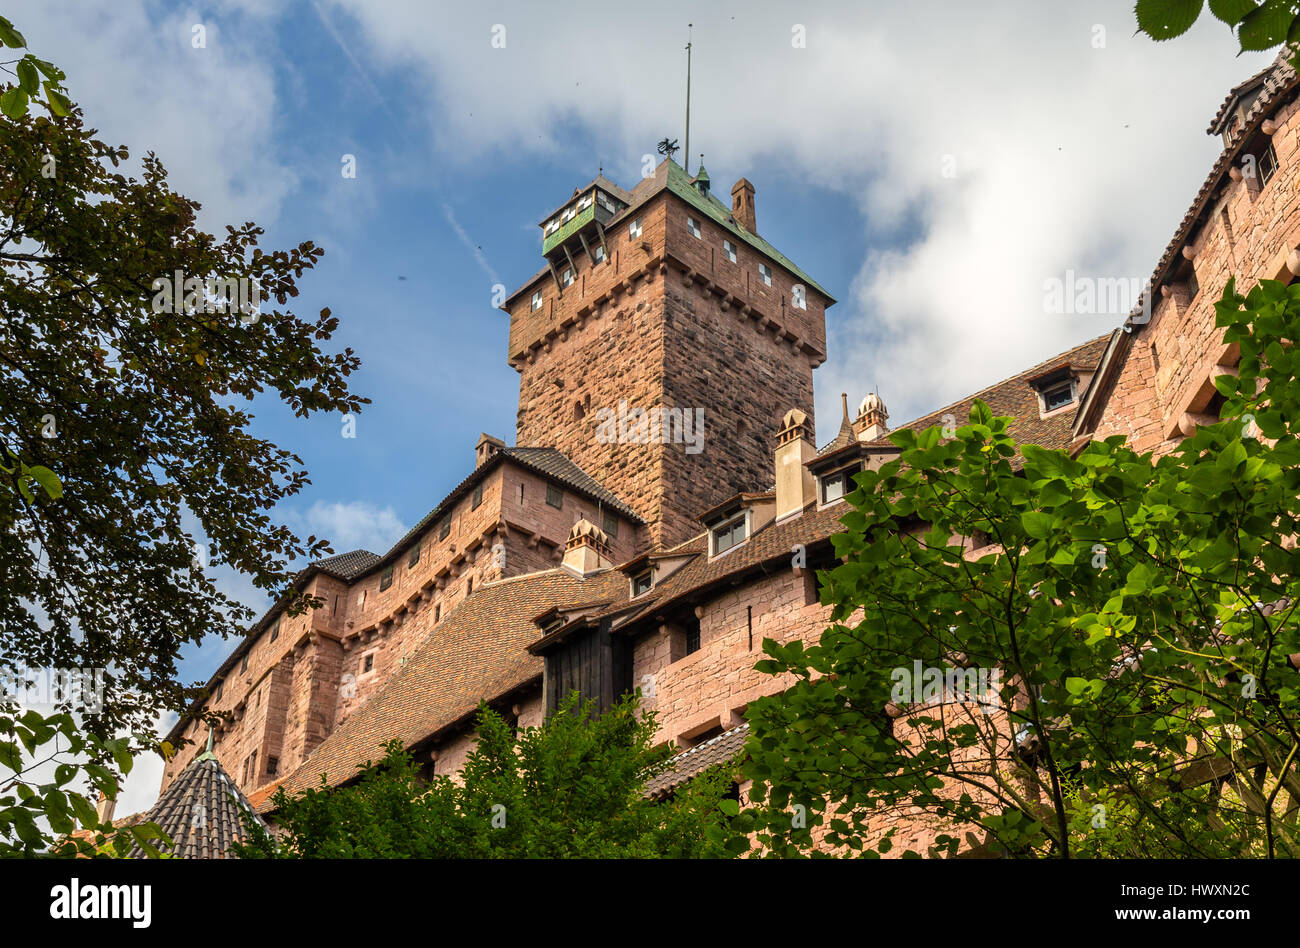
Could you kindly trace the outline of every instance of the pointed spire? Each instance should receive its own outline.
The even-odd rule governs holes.
[[[842,422],[838,433],[832,444],[832,448],[837,449],[852,444],[857,440],[849,415],[847,400],[847,393],[842,393]]]
[[[214,752],[214,730],[210,724],[205,752],[197,757],[196,761],[211,759],[216,760]]]

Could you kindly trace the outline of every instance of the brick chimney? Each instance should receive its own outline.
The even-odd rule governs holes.
[[[780,519],[798,512],[816,498],[816,481],[805,465],[816,456],[816,447],[810,439],[806,414],[798,409],[792,409],[783,416],[782,427],[778,434],[778,445],[774,452],[775,470],[776,518]]]
[[[571,529],[565,548],[562,564],[570,570],[583,576],[612,566],[608,537],[603,530],[584,518],[577,521]]]
[[[111,824],[115,809],[115,801],[109,798],[101,791],[96,808],[98,820],[102,823],[107,824]]]
[[[502,448],[506,447],[505,441],[482,432],[476,446],[476,469],[480,467]]]
[[[746,178],[740,178],[732,188],[733,206],[732,215],[738,224],[751,233],[757,234],[754,198],[754,187]]]

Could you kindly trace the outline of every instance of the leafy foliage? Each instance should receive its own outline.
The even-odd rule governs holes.
[[[1208,6],[1212,15],[1235,31],[1242,52],[1267,50],[1286,43],[1298,57],[1297,44],[1300,40],[1300,5],[1293,0],[1209,0]],[[1139,30],[1158,42],[1184,35],[1199,18],[1205,6],[1205,0],[1136,0],[1134,9]]]
[[[129,739],[102,740],[93,734],[83,734],[74,717],[65,712],[47,716],[30,709],[20,715],[0,717],[0,765],[14,774],[0,786],[0,857],[58,854],[63,856],[94,855],[106,856],[123,855],[136,842],[148,855],[160,856],[152,840],[166,838],[156,823],[140,823],[119,832],[99,819],[95,804],[74,785],[81,778],[111,799],[116,797],[120,785],[111,767],[95,762],[99,759],[111,760],[125,777],[133,767]],[[37,782],[36,769],[54,764],[49,781]],[[79,825],[83,833],[72,837]]]
[[[478,742],[458,776],[423,778],[411,755],[393,740],[382,762],[364,767],[355,785],[336,789],[325,785],[291,798],[280,788],[273,800],[281,833],[275,838],[248,821],[252,841],[235,849],[243,858],[674,858],[726,856],[726,811],[734,812],[734,801],[722,799],[731,785],[731,773],[723,768],[696,778],[670,801],[654,802],[643,795],[647,781],[662,770],[671,750],[651,747],[655,731],[654,712],[638,715],[636,696],[629,696],[597,718],[574,692],[544,724],[514,733],[502,717],[483,704],[478,715]]]
[[[339,324],[326,308],[314,319],[301,319],[285,307],[323,252],[309,240],[288,251],[260,249],[262,230],[250,221],[218,238],[196,227],[198,204],[169,189],[165,168],[151,152],[143,160],[140,180],[118,172],[129,151],[100,142],[62,90],[63,72],[28,53],[11,64],[18,80],[0,99],[0,327],[0,682],[23,678],[29,670],[104,670],[108,687],[95,714],[64,701],[44,726],[0,693],[0,731],[32,751],[27,738],[75,740],[77,762],[65,764],[103,789],[114,765],[124,774],[131,758],[120,741],[171,753],[150,734],[159,709],[181,710],[202,693],[177,681],[176,658],[183,646],[210,634],[240,634],[252,611],[218,591],[203,569],[223,562],[249,575],[258,587],[281,594],[292,613],[315,604],[290,586],[290,562],[329,551],[325,543],[271,523],[268,510],[308,482],[299,457],[249,433],[248,403],[269,391],[300,417],[319,411],[358,411],[366,401],[348,392],[347,379],[360,363],[349,349],[332,355],[321,350]],[[32,851],[48,842],[34,826],[38,810],[56,834],[67,825],[64,780],[40,788],[28,784],[20,758],[9,752],[0,767],[15,772],[5,785],[20,795],[0,815],[0,846]],[[202,551],[181,526],[186,513],[194,515],[212,544]],[[22,50],[26,40],[0,16],[0,45]],[[41,75],[48,116],[28,114]],[[231,287],[249,292],[233,306]],[[164,293],[168,280],[185,292]]]
[[[966,424],[945,441],[938,427],[892,434],[900,458],[859,476],[835,549],[846,561],[825,574],[833,624],[815,645],[765,643],[764,671],[796,676],[794,688],[751,705],[750,762],[756,806],[745,818],[769,852],[804,852],[821,833],[831,846],[873,853],[894,843],[879,832],[895,818],[930,819],[940,830],[930,853],[952,853],[965,843],[1008,854],[1175,856],[1299,855],[1300,635],[1294,615],[1300,604],[1300,551],[1300,387],[1293,339],[1300,338],[1300,287],[1264,280],[1243,298],[1230,282],[1215,310],[1226,342],[1240,347],[1239,372],[1216,380],[1226,399],[1219,423],[1201,428],[1162,457],[1133,452],[1120,436],[1093,442],[1078,455],[1013,442],[1005,419],[977,400]],[[965,668],[1001,672],[992,707],[948,691],[934,702],[895,692],[896,674],[919,663],[950,676]],[[961,537],[988,538],[979,551],[964,550]],[[807,807],[807,827],[793,825],[793,806]]]

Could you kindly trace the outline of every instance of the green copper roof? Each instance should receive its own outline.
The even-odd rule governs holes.
[[[674,162],[669,160],[667,172],[667,188],[672,192],[753,247],[771,258],[784,268],[792,273],[807,286],[834,302],[834,298],[820,285],[764,239],[748,231],[731,219],[731,208],[711,195],[703,195],[692,183],[692,179],[688,172]],[[699,174],[705,174],[702,166]]]
[[[583,210],[579,212],[569,221],[548,237],[544,237],[543,244],[543,255],[548,253],[574,235],[581,228],[595,219],[595,200]]]

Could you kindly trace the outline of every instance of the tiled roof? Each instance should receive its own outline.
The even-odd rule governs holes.
[[[314,562],[295,577],[294,584],[299,586],[318,569],[349,583],[376,569],[388,561],[397,558],[416,536],[449,509],[496,465],[506,458],[523,467],[559,483],[617,512],[625,518],[639,524],[645,522],[639,515],[556,448],[548,447],[506,447],[498,450],[491,459],[477,468],[445,496],[441,502],[400,539],[382,556],[363,550],[356,550]],[[251,647],[256,638],[283,606],[283,602],[277,602],[250,626],[244,638],[208,681],[209,685],[229,671]],[[203,705],[202,699],[196,699],[178,719],[166,739],[176,742],[185,725]]]
[[[172,848],[158,847],[176,858],[227,858],[230,844],[245,841],[246,833],[240,814],[249,813],[260,823],[248,801],[221,767],[216,757],[210,753],[204,753],[194,760],[167,789],[144,817],[144,821],[157,823],[175,844]],[[145,858],[145,852],[137,845],[127,854],[133,858]]]
[[[943,424],[944,415],[952,415],[958,427],[967,423],[972,405],[976,398],[986,401],[994,415],[1014,417],[1008,431],[1018,443],[1028,443],[1050,448],[1065,449],[1070,443],[1075,411],[1060,411],[1046,418],[1041,417],[1037,392],[1029,383],[1049,369],[1066,364],[1092,371],[1096,368],[1112,334],[1107,333],[1042,362],[994,385],[898,427],[919,431],[937,424]]]
[[[408,748],[443,730],[471,718],[482,700],[493,700],[540,678],[543,660],[528,653],[527,646],[539,633],[532,619],[551,606],[610,601],[620,592],[626,596],[627,580],[621,572],[610,570],[582,579],[561,568],[485,584],[449,613],[383,688],[333,732],[282,782],[290,794],[316,786],[324,773],[330,784],[341,784],[355,777],[359,767],[382,756],[382,744],[397,738]]]
[[[681,753],[671,759],[667,770],[651,779],[646,785],[645,796],[656,799],[665,797],[673,790],[713,766],[734,760],[742,753],[749,731],[749,724],[745,723]]]
[[[943,425],[945,415],[952,415],[958,427],[967,423],[974,400],[978,398],[986,402],[995,415],[1008,415],[1014,418],[1008,430],[1018,443],[1031,443],[1045,447],[1065,449],[1070,443],[1075,411],[1060,412],[1048,418],[1041,418],[1038,397],[1030,382],[1050,370],[1067,364],[1090,371],[1095,370],[1113,334],[1107,333],[1055,356],[958,401],[898,426],[891,430],[908,429],[919,431],[937,424]],[[841,434],[818,451],[819,458],[845,446]],[[887,437],[878,443],[889,443]]]
[[[363,549],[359,549],[317,561],[312,565],[317,569],[330,575],[345,581],[349,581],[364,573],[381,561],[377,554]]]

